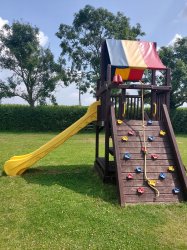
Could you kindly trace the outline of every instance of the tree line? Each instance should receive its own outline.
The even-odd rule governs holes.
[[[55,91],[57,85],[67,86],[74,82],[77,87],[80,95],[89,91],[94,94],[95,93],[96,83],[100,76],[100,51],[102,42],[107,38],[136,40],[145,35],[139,23],[134,26],[130,26],[130,19],[120,12],[114,14],[103,8],[95,8],[89,5],[87,5],[77,13],[75,13],[72,25],[60,24],[59,28],[55,35],[59,38],[61,53],[57,62],[55,62],[54,57],[49,47],[45,48],[40,45],[38,37],[39,35],[39,29],[31,24],[18,21],[14,21],[11,25],[5,24],[0,31],[0,68],[9,70],[9,76],[6,80],[0,79],[0,99],[10,97],[18,96],[26,101],[32,108],[37,104],[43,105],[50,100],[52,104],[56,104]],[[171,108],[177,108],[187,101],[187,37],[176,40],[172,46],[161,47],[159,51],[160,56],[163,62],[166,66],[171,68],[172,76]]]

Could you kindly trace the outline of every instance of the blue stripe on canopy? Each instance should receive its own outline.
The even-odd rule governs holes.
[[[122,45],[121,40],[107,39],[106,38],[106,42],[108,50],[110,61],[111,65],[114,66],[120,66],[127,67],[129,66],[128,63],[124,50]]]

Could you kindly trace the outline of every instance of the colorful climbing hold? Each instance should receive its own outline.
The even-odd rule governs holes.
[[[131,154],[127,152],[126,152],[123,157],[124,160],[129,160],[131,158]]]
[[[141,150],[144,154],[147,154],[147,148],[146,147],[142,147]]]
[[[133,179],[133,175],[130,173],[129,173],[126,178],[128,179],[126,180],[129,180]]]
[[[168,169],[169,172],[174,172],[175,170],[174,166],[169,166]]]
[[[151,154],[151,158],[154,160],[158,159],[158,155],[156,154]]]
[[[117,122],[118,125],[120,125],[124,122],[123,121],[118,119]]]
[[[152,120],[148,120],[147,123],[147,125],[152,125],[153,121]]]
[[[118,81],[119,84],[123,83],[123,80],[121,75],[119,74],[117,75]]]
[[[166,174],[162,172],[161,172],[159,176],[159,178],[164,180],[166,178]]]
[[[179,188],[175,188],[172,190],[174,194],[176,194],[180,193],[180,189]]]
[[[123,83],[123,80],[121,75],[119,74],[115,75],[114,74],[113,81],[111,82],[119,84]]]
[[[165,136],[166,134],[166,132],[162,130],[161,129],[159,134],[162,136]]]
[[[112,83],[113,82],[114,83],[118,83],[118,79],[117,75],[114,75]]]
[[[139,194],[143,194],[145,191],[143,187],[139,187],[138,189],[137,187],[137,193]]]
[[[134,131],[130,130],[128,132],[129,135],[133,136],[135,134]]]
[[[137,166],[135,170],[136,172],[137,173],[141,173],[142,172],[142,168],[138,166],[138,168]]]
[[[155,137],[153,136],[148,136],[148,141],[152,142],[153,141],[155,140]]]
[[[155,187],[156,185],[156,180],[148,180],[148,185]]]
[[[128,136],[124,136],[120,139],[125,142],[128,141]]]

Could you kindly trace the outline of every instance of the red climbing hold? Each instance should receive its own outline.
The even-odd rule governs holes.
[[[147,149],[144,147],[142,147],[141,150],[144,154],[147,154]]]
[[[115,83],[119,84],[123,83],[123,80],[121,75],[117,74],[118,75],[114,75],[113,80],[112,82]]]
[[[156,154],[151,154],[151,158],[154,160],[158,159],[158,155]]]
[[[143,194],[145,191],[143,187],[139,187],[137,190],[138,195],[139,194]]]
[[[130,172],[127,176],[127,180],[129,180],[133,179],[133,176]]]
[[[134,135],[134,131],[130,130],[128,132],[129,135],[133,136]]]
[[[123,83],[123,80],[121,75],[119,74],[117,75],[118,81],[119,84]]]
[[[114,75],[113,79],[113,83],[118,83],[118,76],[116,75]]]

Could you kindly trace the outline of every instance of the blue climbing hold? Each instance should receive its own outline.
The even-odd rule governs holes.
[[[175,188],[172,190],[174,194],[176,194],[180,193],[180,189],[179,188]]]
[[[135,170],[136,172],[137,173],[141,173],[142,172],[142,168],[138,166],[138,168],[137,166]]]
[[[123,157],[124,160],[129,160],[131,158],[131,154],[127,152],[126,152]]]
[[[148,140],[151,142],[155,140],[155,137],[153,136],[148,136]]]
[[[153,121],[152,120],[148,120],[147,123],[147,125],[152,125]]]
[[[159,178],[164,180],[166,178],[166,174],[164,173],[160,173],[159,177],[161,177]]]

